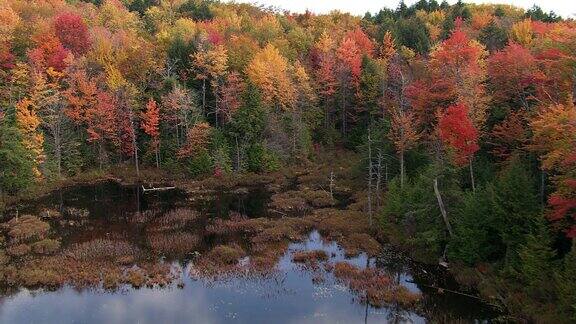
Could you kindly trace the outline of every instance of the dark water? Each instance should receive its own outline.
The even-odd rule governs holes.
[[[53,291],[43,289],[31,290],[20,288],[0,296],[0,323],[243,323],[410,323],[441,322],[451,319],[460,319],[466,322],[488,322],[497,315],[492,309],[475,299],[427,288],[431,286],[456,287],[453,281],[437,269],[413,263],[390,250],[385,251],[381,257],[369,259],[363,254],[353,258],[346,258],[343,251],[336,243],[323,240],[317,231],[312,231],[304,241],[291,244],[276,266],[278,271],[264,276],[232,276],[215,280],[205,280],[189,275],[190,263],[187,258],[166,258],[157,262],[167,262],[182,273],[181,284],[160,288],[133,288],[126,285],[113,292],[100,289],[81,289],[66,287]],[[268,216],[266,207],[271,195],[263,189],[253,189],[243,193],[220,193],[207,200],[195,200],[178,191],[144,193],[136,187],[123,187],[114,183],[74,187],[19,206],[19,213],[38,213],[44,208],[62,209],[68,207],[84,208],[90,212],[89,223],[83,227],[61,232],[63,245],[120,232],[138,244],[141,239],[138,229],[128,221],[134,213],[152,210],[159,214],[180,207],[194,208],[207,217],[228,217],[233,213],[239,213],[252,217]],[[329,262],[345,261],[360,267],[378,267],[384,269],[393,278],[411,291],[423,293],[421,303],[411,309],[404,309],[396,305],[376,308],[360,303],[357,295],[335,279],[331,273],[322,270],[323,281],[312,280],[319,274],[292,262],[292,253],[298,250],[325,250],[330,257]],[[212,244],[206,237],[205,250]]]

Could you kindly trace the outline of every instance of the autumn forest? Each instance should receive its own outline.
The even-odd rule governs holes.
[[[62,186],[81,183],[112,174],[138,184],[198,181],[229,181],[241,175],[257,177],[323,167],[316,184],[334,200],[334,191],[346,185],[369,225],[367,233],[381,243],[386,242],[419,262],[444,266],[469,293],[495,306],[506,320],[516,322],[564,323],[576,320],[576,155],[576,22],[560,13],[546,12],[536,6],[527,10],[512,6],[420,1],[360,17],[334,10],[331,14],[291,13],[277,8],[216,1],[184,0],[1,0],[0,11],[0,212],[23,200]],[[338,166],[345,162],[347,170],[338,174]]]

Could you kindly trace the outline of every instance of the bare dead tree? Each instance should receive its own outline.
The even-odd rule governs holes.
[[[330,173],[329,184],[330,196],[332,201],[334,201],[334,197],[333,193],[334,187],[334,173],[332,170]]]
[[[382,154],[380,149],[378,149],[377,162],[376,171],[377,169],[376,176],[376,195],[377,211],[381,210],[380,209],[381,197],[381,183],[382,175],[381,177],[382,171]]]
[[[433,179],[434,190],[438,203],[444,222],[451,238],[453,235],[453,233],[451,225],[449,221],[447,213],[438,187],[438,179],[437,177]]]
[[[368,205],[369,223],[371,227],[372,225],[372,184],[373,172],[372,151],[372,142],[370,132],[370,128],[368,131]]]

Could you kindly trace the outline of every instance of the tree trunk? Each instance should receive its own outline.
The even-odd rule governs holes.
[[[334,197],[333,193],[334,185],[334,173],[332,170],[330,173],[330,184],[329,182],[330,196],[333,203],[334,201]]]
[[[381,187],[381,172],[382,166],[381,168],[382,156],[380,151],[379,149],[378,155],[377,166],[376,185],[376,191],[377,213],[380,209]]]
[[[217,89],[215,86],[212,90],[213,93],[215,97],[215,106],[214,110],[215,120],[215,127],[218,127],[218,123],[219,107],[218,102],[219,104],[219,98],[218,94]]]
[[[206,79],[203,79],[202,90],[202,114],[205,118],[205,114],[206,98]]]
[[[159,143],[156,144],[155,153],[156,163],[156,167],[159,168]]]
[[[541,170],[541,181],[540,187],[541,185],[540,192],[542,209],[544,209],[546,206],[546,190],[545,186],[546,172],[543,170]]]
[[[132,135],[133,152],[134,154],[135,166],[138,178],[140,177],[139,166],[138,151],[136,137],[136,131],[134,127],[133,113],[130,109],[130,119]]]
[[[62,168],[61,165],[62,156],[61,149],[61,140],[59,135],[54,135],[55,137],[55,155],[57,163],[58,178],[59,177],[60,179],[62,174],[61,169]]]
[[[103,151],[102,144],[102,140],[101,138],[98,142],[98,155],[99,165],[99,169],[102,170],[103,162]]]
[[[469,162],[469,166],[471,182],[472,188],[475,193],[475,181],[473,169],[473,158],[471,157]]]
[[[452,228],[448,219],[447,213],[439,190],[438,187],[438,179],[434,177],[434,189],[435,193],[441,213],[447,229],[452,238],[453,234]]]
[[[240,160],[240,153],[238,141],[238,137],[236,134],[235,138],[236,148],[237,160],[236,167],[236,171],[239,172],[240,170],[241,161]]]
[[[400,162],[400,178],[401,188],[405,187],[404,186],[405,173],[404,158],[404,151],[402,150],[400,150],[399,158]]]
[[[371,144],[370,129],[368,132],[368,158],[369,162],[368,171],[368,207],[369,221],[369,225],[372,226],[372,176],[373,178],[372,169],[373,169],[372,162],[371,148]]]

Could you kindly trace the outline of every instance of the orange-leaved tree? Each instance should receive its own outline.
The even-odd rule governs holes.
[[[148,102],[144,111],[141,116],[141,122],[140,126],[145,133],[151,137],[150,147],[155,153],[156,166],[159,167],[159,148],[160,142],[159,138],[160,134],[159,124],[160,120],[159,108],[155,100],[150,98]]]

